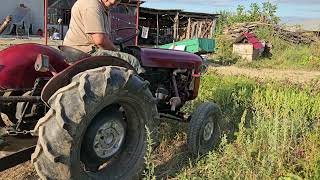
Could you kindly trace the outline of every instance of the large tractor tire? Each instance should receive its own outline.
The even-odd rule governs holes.
[[[60,89],[52,96],[48,102],[51,108],[45,116],[41,118],[35,128],[35,133],[38,133],[39,138],[35,151],[32,156],[32,161],[38,174],[41,179],[73,179],[77,180],[88,179],[131,179],[137,177],[140,173],[144,166],[144,157],[146,153],[146,126],[152,131],[157,124],[156,121],[157,111],[154,99],[148,87],[148,83],[139,78],[133,71],[118,67],[103,67],[86,71],[75,76],[70,84]]]
[[[192,114],[190,122],[189,127],[187,142],[189,151],[196,156],[205,154],[212,150],[215,146],[219,145],[221,139],[222,117],[222,113],[219,106],[217,104],[209,102],[202,103]]]

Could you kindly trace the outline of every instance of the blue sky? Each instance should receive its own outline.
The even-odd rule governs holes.
[[[142,6],[147,7],[165,9],[182,9],[187,11],[200,12],[213,13],[217,12],[221,10],[227,10],[234,11],[238,5],[243,5],[247,8],[249,8],[250,4],[256,2],[260,4],[263,2],[266,2],[266,0],[146,0],[146,3]],[[295,24],[306,23],[310,22],[313,25],[319,21],[318,27],[320,27],[320,0],[270,0],[270,2],[278,5],[278,11],[277,15],[281,17],[283,22],[287,22]]]

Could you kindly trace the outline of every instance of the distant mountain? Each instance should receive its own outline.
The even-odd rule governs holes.
[[[281,17],[281,23],[286,24],[290,26],[295,25],[301,25],[301,27],[305,30],[307,30],[320,31],[320,18],[313,18],[295,17]]]

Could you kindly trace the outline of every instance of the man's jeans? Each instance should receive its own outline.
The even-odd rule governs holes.
[[[145,71],[141,66],[139,60],[137,58],[130,54],[118,51],[114,51],[106,50],[98,48],[93,48],[93,49],[89,54],[93,56],[112,56],[117,57],[126,61],[133,66],[136,70],[138,74],[145,72]]]

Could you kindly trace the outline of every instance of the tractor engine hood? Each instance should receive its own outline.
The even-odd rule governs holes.
[[[142,64],[142,66],[147,67],[152,67],[169,68],[198,69],[199,67],[202,63],[202,58],[198,55],[182,51],[174,50],[162,49],[144,48],[140,48],[140,56]]]

